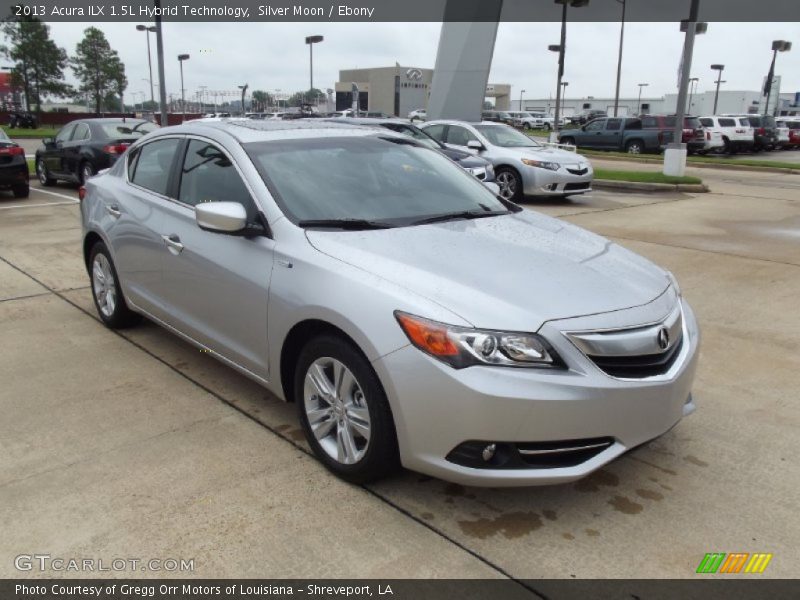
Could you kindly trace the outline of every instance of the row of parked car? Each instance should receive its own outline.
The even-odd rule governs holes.
[[[756,152],[780,149],[791,149],[800,147],[800,121],[777,121],[773,116],[755,115],[721,115],[705,117],[688,116],[684,118],[682,142],[686,144],[689,153],[719,153]],[[609,117],[597,118],[580,127],[561,131],[559,135],[559,143],[587,148],[622,151],[634,154],[660,152],[672,141],[676,117],[672,115],[643,115],[639,117]]]

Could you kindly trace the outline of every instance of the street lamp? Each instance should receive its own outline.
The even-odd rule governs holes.
[[[626,9],[626,0],[615,0],[622,5],[621,25],[620,34],[617,71],[616,86],[614,108],[614,117],[618,116],[619,99],[621,75],[623,48],[624,33]]]
[[[523,93],[525,93],[527,91],[523,89],[520,90],[520,95],[519,110],[522,111],[523,111],[523,107],[522,109],[523,103]]]
[[[242,115],[246,114],[245,113],[245,95],[247,90],[249,86],[249,84],[246,84],[237,86],[241,91],[241,105]]]
[[[561,83],[561,104],[562,102],[561,111],[560,111],[563,115],[564,111],[564,105],[566,101],[566,88],[569,84],[569,82],[563,81]]]
[[[641,101],[642,89],[645,87],[649,86],[649,83],[640,83],[638,84],[639,88],[639,91],[637,105],[637,112],[636,116],[638,117],[641,113]]]
[[[305,43],[309,45],[310,57],[310,93],[314,94],[313,93],[313,45],[322,42],[325,38],[321,35],[314,35],[312,36],[307,36],[305,39]]]
[[[713,70],[719,71],[716,82],[716,86],[715,97],[714,102],[713,115],[717,114],[718,101],[719,91],[721,82],[722,73],[725,67],[723,64],[713,64],[709,67]]]
[[[151,102],[155,107],[154,94],[154,90],[152,70],[152,64],[150,47],[149,36],[150,32],[156,32],[156,27],[153,26],[137,25],[136,28],[137,31],[141,31],[146,33],[147,43],[148,64],[149,70],[149,77]]]
[[[568,6],[575,8],[583,7],[589,5],[589,0],[554,0],[555,3],[562,5],[562,15],[560,44],[556,45],[549,45],[548,50],[559,53],[558,64],[558,70],[556,108],[554,123],[554,128],[551,134],[551,141],[557,141],[559,126],[559,111],[561,88],[562,90],[561,82],[564,72],[564,63],[566,44],[566,34],[567,12]]]
[[[178,58],[180,67],[181,83],[181,93],[182,115],[182,122],[185,121],[185,90],[184,85],[183,66],[183,62],[190,58],[190,54],[181,54],[176,58]]]
[[[690,90],[689,94],[688,111],[690,115],[692,112],[692,102],[693,96],[696,90],[697,82],[699,82],[699,78],[695,77],[689,79]]]
[[[791,42],[780,40],[776,40],[772,42],[773,56],[769,72],[764,87],[764,95],[766,96],[766,100],[764,108],[765,117],[768,113],[771,94],[772,83],[774,78],[774,74],[776,58],[778,52],[785,52],[791,50],[792,45]],[[776,100],[776,105],[774,113],[777,115],[779,101]]]

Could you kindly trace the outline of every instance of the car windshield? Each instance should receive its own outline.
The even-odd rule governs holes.
[[[8,140],[10,139],[4,130],[0,129],[0,140]]]
[[[101,127],[105,134],[111,139],[124,138],[139,138],[159,128],[153,123],[146,121],[121,121],[102,123]]]
[[[508,212],[506,206],[478,181],[442,154],[420,146],[412,140],[393,136],[370,135],[312,138],[250,143],[244,146],[284,213],[292,222],[335,220],[346,222],[360,221],[399,226],[450,213],[503,214]]]
[[[482,134],[493,145],[503,147],[539,147],[542,145],[527,136],[512,128],[504,125],[488,125],[482,124],[474,126],[476,130]]]

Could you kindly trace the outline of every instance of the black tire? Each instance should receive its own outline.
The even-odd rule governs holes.
[[[571,145],[575,146],[575,139],[571,137],[562,137],[560,141],[561,144]]]
[[[520,201],[523,196],[523,183],[521,177],[517,171],[509,167],[502,167],[495,171],[495,182],[500,188],[500,196],[506,200],[515,201]]]
[[[44,162],[40,159],[36,161],[36,168],[37,176],[42,186],[50,187],[56,185],[57,181],[56,179],[51,177],[47,168]]]
[[[526,122],[524,122],[522,127],[523,127],[524,130],[531,130],[532,128],[530,124]]]
[[[80,185],[86,185],[87,180],[92,176],[96,174],[96,170],[92,164],[88,161],[83,161],[80,165],[79,169],[78,178]]]
[[[549,131],[551,130],[551,125],[547,122],[546,122],[543,127],[544,130]]]
[[[142,317],[129,309],[125,301],[118,275],[111,256],[106,246],[103,242],[98,241],[91,249],[89,263],[89,273],[93,300],[99,316],[104,324],[111,329],[122,329],[138,324]],[[96,261],[102,262],[103,258],[107,261],[108,271],[103,275],[107,276],[109,272],[114,280],[110,282],[113,287],[114,303],[112,310],[103,309],[110,306],[104,300],[95,273]]]
[[[300,422],[308,442],[317,457],[328,469],[339,477],[352,483],[361,484],[387,477],[399,469],[400,465],[396,432],[392,415],[385,393],[376,374],[369,363],[352,343],[334,335],[325,334],[315,338],[308,342],[299,355],[294,376],[294,396]],[[368,425],[370,431],[369,440],[360,450],[364,454],[353,464],[346,464],[329,455],[312,430],[306,410],[305,393],[305,380],[310,367],[317,361],[323,361],[327,359],[338,361],[350,371],[368,411],[370,421]],[[327,427],[335,438],[338,424]],[[333,411],[326,423],[335,418]],[[320,398],[319,407],[326,406]],[[323,435],[323,442],[329,437]]]
[[[30,190],[29,185],[26,185],[14,187],[12,191],[15,198],[25,198],[29,197]]]
[[[642,154],[644,151],[644,146],[641,140],[631,140],[626,143],[625,148],[626,152],[632,154]]]

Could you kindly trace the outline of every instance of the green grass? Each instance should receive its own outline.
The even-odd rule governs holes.
[[[800,170],[800,163],[766,160],[757,160],[742,158],[728,158],[721,156],[699,156],[693,155],[687,157],[687,163],[725,165],[725,164],[753,167],[767,167],[796,170]],[[658,154],[649,154],[635,155],[622,152],[605,151],[601,151],[583,148],[578,148],[579,153],[589,156],[594,156],[599,158],[606,157],[615,157],[624,158],[628,160],[642,162],[663,162],[662,156]]]
[[[31,174],[35,174],[35,159],[31,158],[28,158],[27,161],[29,171]]]
[[[686,176],[680,177],[665,175],[659,172],[634,171],[595,169],[594,174],[596,179],[630,182],[653,183],[676,184],[701,184],[702,180],[697,177]]]
[[[4,125],[1,127],[10,138],[34,138],[38,139],[41,138],[54,137],[60,128],[42,127],[36,129],[10,128]]]

